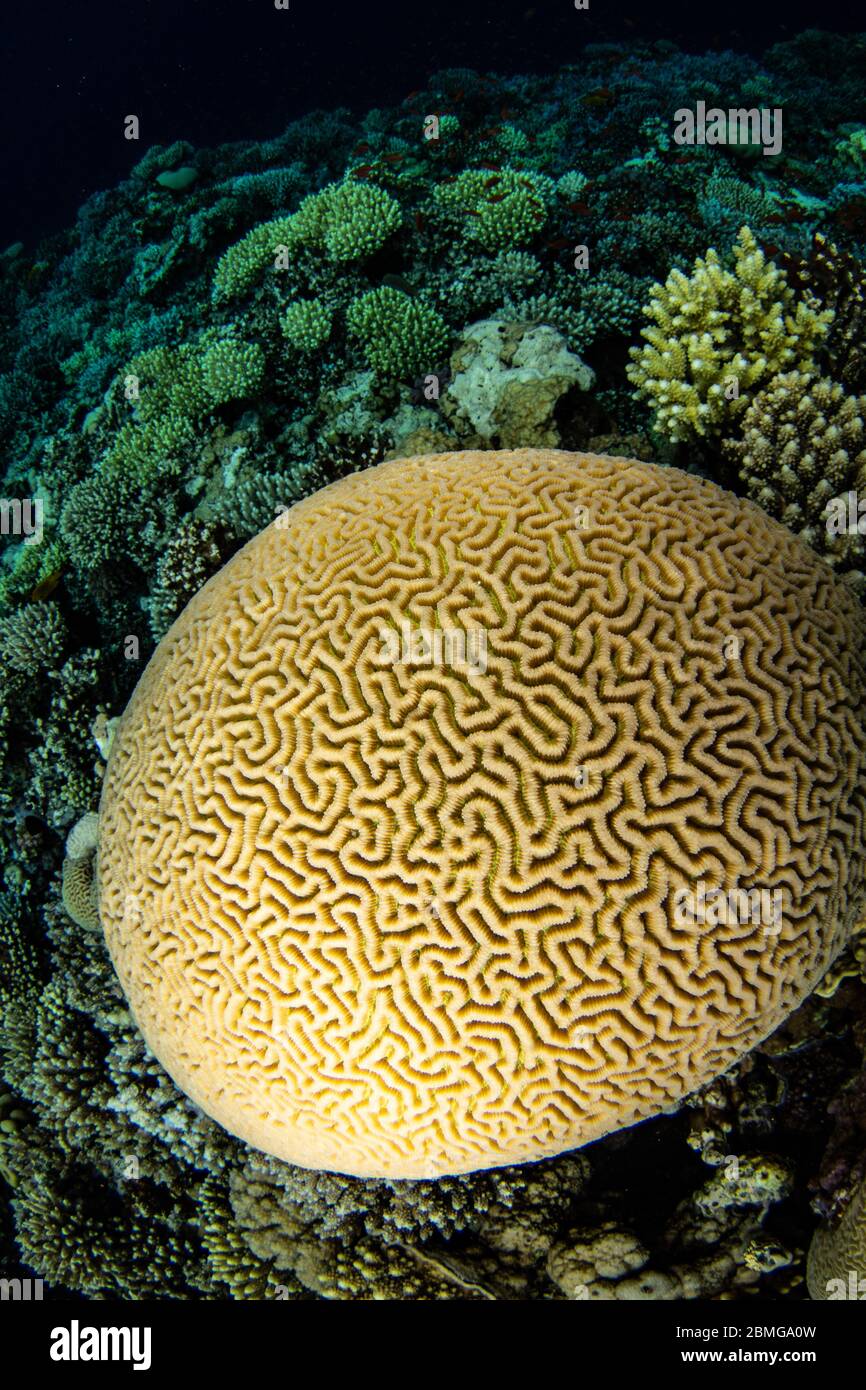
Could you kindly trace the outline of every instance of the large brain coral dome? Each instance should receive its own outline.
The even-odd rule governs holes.
[[[436,1176],[550,1156],[657,1113],[724,1069],[771,1031],[810,990],[863,916],[866,777],[864,613],[821,560],[754,505],[675,469],[594,456],[526,449],[400,459],[344,479],[302,502],[257,536],[199,592],[159,645],[118,727],[103,789],[99,851],[100,912],[110,951],[143,1036],[179,1086],[222,1125],[254,1146],[301,1165],[361,1175]]]

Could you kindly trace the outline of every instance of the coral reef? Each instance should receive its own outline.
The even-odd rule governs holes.
[[[797,1005],[846,944],[866,906],[861,840],[866,804],[860,709],[866,691],[865,616],[852,594],[786,529],[714,485],[653,464],[524,448],[398,460],[333,482],[262,532],[197,595],[152,658],[115,735],[100,806],[99,911],[112,959],[145,1037],[187,1095],[244,1142],[292,1163],[362,1176],[416,1178],[462,1173],[560,1153],[663,1110],[754,1046]],[[664,847],[698,819],[713,850],[712,882],[737,888],[739,937],[730,940],[728,913],[675,905],[693,898],[702,860],[668,862]],[[803,886],[792,896],[790,851],[761,849],[728,809],[763,795],[767,766],[775,767],[774,790]],[[738,733],[738,755],[708,797],[701,758],[692,753],[708,707],[722,707]],[[642,720],[624,723],[574,777],[572,730],[584,718],[601,728],[623,682]],[[359,848],[383,757],[407,767],[379,815],[381,847],[374,862]],[[328,693],[312,687],[307,670],[328,669],[338,690],[354,689],[359,711],[348,726]],[[800,808],[801,760],[808,756],[828,814],[818,827]],[[719,609],[744,658],[732,662],[693,613]],[[471,604],[469,616],[435,655],[428,617]],[[480,963],[464,952],[480,900],[496,937]],[[593,630],[575,653],[570,642],[539,650],[536,632],[555,610],[560,633]],[[608,1017],[591,1031],[598,942],[604,940]],[[648,619],[667,632],[665,664],[648,668],[641,658]],[[651,746],[680,790],[676,809],[653,785]],[[474,856],[462,862],[464,803],[485,807],[473,834]],[[755,911],[762,892],[775,900],[780,936]],[[788,727],[807,729],[818,754],[789,743]],[[647,1000],[643,973],[662,959],[666,968]],[[638,936],[631,914],[637,874],[645,917]],[[545,724],[549,748],[544,761],[534,752],[533,730]],[[607,595],[630,595],[625,612],[606,613]],[[166,975],[164,961],[183,950],[188,968]],[[200,837],[224,845],[218,858],[198,852]],[[621,825],[635,804],[648,831]],[[407,655],[407,627],[430,649]],[[393,929],[395,919],[414,930],[410,948]],[[685,686],[692,697],[685,711],[670,696]],[[335,954],[346,962],[337,981],[326,964]],[[482,730],[468,713],[477,703],[487,711]],[[684,1016],[673,1038],[666,1023],[673,1011]],[[495,536],[476,559],[476,535]],[[794,675],[777,651],[798,655]],[[573,842],[592,873],[575,868]],[[716,989],[720,958],[730,985]],[[230,773],[244,767],[241,798]]]
[[[857,516],[850,525],[848,492],[866,497],[866,396],[847,395],[841,385],[814,373],[794,372],[777,375],[751,401],[741,420],[742,437],[724,441],[725,454],[735,462],[748,495],[797,534],[841,572],[848,573],[861,592],[866,591],[866,536],[859,531]]]
[[[748,495],[813,546],[863,596],[863,536],[850,525],[863,489],[861,440],[866,389],[866,206],[862,43],[810,30],[758,54],[684,52],[673,43],[591,44],[561,70],[528,75],[441,71],[398,105],[311,113],[270,138],[197,149],[184,140],[146,150],[124,179],[87,200],[74,223],[34,246],[22,237],[0,254],[0,440],[6,469],[0,567],[0,1169],[6,1201],[4,1272],[14,1231],[18,1254],[58,1292],[97,1298],[805,1298],[805,1250],[838,1247],[864,1177],[864,940],[857,936],[794,1015],[732,1071],[671,1113],[561,1159],[458,1178],[393,1184],[308,1173],[274,1161],[256,1169],[249,1149],[217,1128],[172,1083],[131,1021],[92,915],[92,830],[112,731],[157,640],[203,580],[268,523],[321,486],[390,457],[542,441],[677,465]],[[693,105],[696,92],[722,105],[784,106],[785,150],[765,160],[749,145],[681,147],[673,141],[668,111]],[[535,361],[526,380],[492,337],[470,335],[489,320]],[[44,505],[43,535],[26,540],[9,518],[27,497]],[[828,530],[825,503],[850,500],[840,528]],[[433,111],[437,138],[418,138]]]
[[[735,270],[727,271],[712,248],[696,262],[691,277],[673,269],[664,285],[654,285],[647,310],[652,325],[641,330],[647,345],[633,349],[627,375],[642,395],[652,402],[658,426],[673,442],[717,433],[745,409],[751,394],[773,376],[787,370],[809,371],[814,366],[814,356],[832,321],[832,311],[820,309],[814,299],[796,298],[782,271],[766,259],[749,228],[742,227],[734,252]]]

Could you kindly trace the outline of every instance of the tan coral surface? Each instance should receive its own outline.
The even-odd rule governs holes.
[[[137,687],[115,735],[102,795],[99,858],[101,920],[120,979],[145,1038],[178,1085],[220,1123],[250,1144],[301,1165],[362,1175],[431,1176],[550,1156],[657,1113],[726,1068],[772,1030],[813,987],[863,914],[866,778],[864,614],[853,596],[816,556],[754,504],[677,470],[599,456],[525,450],[449,454],[394,461],[344,479],[303,501],[253,540],[198,593],[163,639]],[[778,889],[783,907],[778,923],[730,911],[679,920],[676,893],[705,890]],[[457,645],[424,662],[418,633],[469,633],[468,662]]]
[[[860,1301],[866,1294],[866,1181],[862,1179],[837,1225],[818,1227],[813,1237],[807,1260],[807,1279],[810,1295],[814,1301],[854,1299]]]

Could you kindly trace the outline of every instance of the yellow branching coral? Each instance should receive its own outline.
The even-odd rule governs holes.
[[[733,272],[723,268],[716,250],[709,248],[705,258],[697,258],[691,277],[674,268],[664,285],[654,284],[646,312],[652,323],[642,330],[646,345],[633,349],[628,375],[640,394],[653,404],[659,429],[674,442],[718,433],[745,409],[754,390],[781,371],[809,371],[814,366],[813,355],[833,322],[832,310],[820,310],[813,296],[797,299],[783,271],[765,258],[748,226],[738,234]]]

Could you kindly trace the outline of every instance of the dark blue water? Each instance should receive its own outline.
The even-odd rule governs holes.
[[[441,68],[462,66],[505,73],[549,71],[578,59],[585,43],[671,40],[689,52],[726,49],[755,53],[814,25],[841,33],[866,27],[862,5],[855,0],[827,0],[818,8],[805,0],[695,5],[692,0],[590,0],[589,11],[576,11],[572,0],[441,0],[432,5],[410,5],[398,0],[323,5],[316,0],[288,0],[289,11],[276,11],[273,0],[141,0],[123,5],[97,0],[71,5],[64,0],[47,0],[37,5],[18,5],[4,15],[5,60],[0,88],[0,122],[3,132],[0,246],[19,239],[27,241],[67,226],[90,193],[120,181],[148,145],[184,138],[199,146],[276,135],[293,119],[313,109],[346,106],[358,110],[393,105]],[[123,118],[132,112],[142,120],[142,140],[134,147],[123,139]]]

